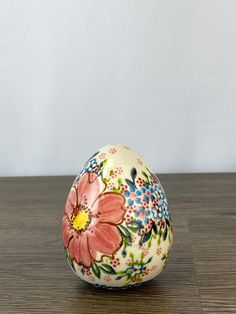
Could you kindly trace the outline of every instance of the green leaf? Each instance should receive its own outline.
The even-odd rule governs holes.
[[[125,271],[121,271],[117,272],[118,275],[122,277],[127,275]]]
[[[148,248],[152,247],[151,246],[151,239],[148,243]]]
[[[136,232],[140,229],[133,228],[129,226],[128,225],[129,230],[131,230],[132,232]]]
[[[90,162],[88,161],[94,158],[100,151],[98,151],[94,153],[89,159],[86,163]]]
[[[166,223],[170,228],[170,222],[168,218],[165,218],[166,222]]]
[[[65,248],[64,247],[64,251],[69,265],[74,272],[76,272],[75,267],[71,258],[69,254],[68,253],[67,249]]]
[[[101,275],[100,270],[97,264],[95,263],[93,263],[92,266],[92,270],[94,274],[97,278],[100,278]]]
[[[71,258],[68,256],[68,262],[73,271],[76,272],[75,267]]]
[[[136,168],[132,168],[131,171],[130,175],[131,174],[132,181],[134,181],[137,175],[137,171]]]
[[[150,263],[153,257],[150,257],[145,264],[146,264]]]
[[[155,234],[157,234],[157,227],[154,221],[152,227],[152,228]]]
[[[144,252],[142,252],[141,255],[141,262],[145,256]]]
[[[130,257],[133,261],[134,258],[134,255],[131,251],[130,256]]]
[[[124,239],[126,247],[127,245],[130,246],[132,245],[132,239],[130,235],[129,237],[128,237]]]
[[[165,241],[167,237],[167,232],[168,234],[167,230],[168,232],[167,228],[167,226],[164,230],[163,235],[163,240]]]
[[[142,171],[143,176],[147,179],[149,179],[149,178],[146,172]]]
[[[148,167],[145,167],[147,171],[150,175],[151,176],[157,178],[156,174],[151,171]]]
[[[141,238],[140,243],[141,245],[146,242],[150,239],[152,233],[152,229],[151,229]]]
[[[122,251],[122,256],[125,257],[126,257],[127,252],[126,251],[124,248]]]
[[[122,179],[120,178],[118,178],[118,184],[121,185],[122,183]]]
[[[161,260],[165,260],[167,257],[168,256],[164,253],[161,259]]]
[[[107,264],[102,264],[100,267],[100,269],[104,272],[108,274],[116,274],[116,272],[113,267]]]
[[[130,237],[130,233],[127,228],[126,229],[123,225],[119,225],[118,227],[123,236],[127,238]]]
[[[135,232],[139,230],[140,229],[144,228],[144,227],[141,222],[135,221],[133,221],[129,223],[128,222],[127,226],[130,230]]]
[[[122,236],[126,245],[130,245],[132,244],[132,240],[131,235],[128,229],[123,226],[124,225],[119,225],[119,227],[118,228],[121,233]]]
[[[107,183],[110,181],[110,178],[103,178],[103,180],[106,184]]]
[[[151,229],[144,235],[143,239],[143,243],[147,242],[150,238],[152,233],[152,229]]]
[[[135,188],[135,184],[131,181],[129,179],[125,179],[125,181],[129,186],[131,188]]]
[[[137,260],[134,262],[135,265],[139,266],[143,263],[141,261]]]
[[[67,249],[68,248],[64,247],[64,252],[67,259],[68,256]]]

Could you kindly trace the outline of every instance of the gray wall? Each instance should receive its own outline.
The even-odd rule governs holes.
[[[236,0],[224,0],[172,1],[145,0],[43,1],[2,1],[0,3],[0,104],[1,108],[0,123],[0,175],[35,175],[76,173],[88,157],[100,147],[109,143],[124,143],[134,147],[158,172],[181,172],[236,171]]]

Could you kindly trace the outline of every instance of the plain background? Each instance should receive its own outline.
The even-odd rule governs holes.
[[[155,171],[162,172],[209,172],[236,171],[236,0],[150,1],[129,0],[21,1],[0,0],[0,148],[0,175],[33,175],[76,174],[91,154],[105,144],[121,143],[129,145],[139,152]]]

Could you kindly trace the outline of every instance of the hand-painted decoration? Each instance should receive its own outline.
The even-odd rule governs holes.
[[[139,155],[126,146],[118,145],[110,145],[104,147],[94,154],[85,164],[80,174],[75,180],[69,193],[65,207],[62,225],[63,244],[68,261],[72,269],[81,279],[94,285],[112,289],[132,287],[154,278],[162,271],[167,261],[172,242],[172,229],[167,200],[165,193],[159,180]]]

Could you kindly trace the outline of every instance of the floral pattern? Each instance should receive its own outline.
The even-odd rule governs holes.
[[[90,267],[93,261],[97,261],[101,260],[101,255],[111,256],[120,248],[122,241],[121,235],[118,230],[117,225],[123,220],[124,212],[124,197],[120,194],[109,192],[104,192],[100,193],[99,183],[96,174],[92,173],[85,173],[77,183],[72,188],[68,197],[65,208],[65,214],[63,218],[63,241],[64,245],[68,250],[72,259],[86,267]]]
[[[162,270],[167,261],[172,241],[172,226],[166,196],[160,182],[156,176],[139,156],[126,146],[116,145],[105,147],[93,155],[85,164],[79,175],[75,180],[70,191],[65,207],[62,223],[62,233],[65,252],[69,263],[74,272],[82,279],[93,284],[109,287],[125,287],[137,285],[153,278]],[[130,161],[126,164],[121,163],[126,155]]]

